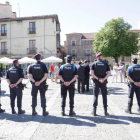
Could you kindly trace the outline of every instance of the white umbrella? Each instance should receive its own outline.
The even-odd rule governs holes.
[[[8,64],[9,60],[10,61],[12,60],[6,57],[4,57],[0,59],[0,63],[5,64],[5,65]]]
[[[36,60],[31,58],[25,57],[23,58],[18,60],[20,64],[35,63],[36,61]]]
[[[42,60],[42,62],[47,63],[58,62],[62,62],[62,59],[52,56],[47,58],[46,58]]]

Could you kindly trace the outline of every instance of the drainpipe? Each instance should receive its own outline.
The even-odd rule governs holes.
[[[11,57],[11,20],[9,18],[10,24],[10,59]]]
[[[45,17],[43,15],[44,21],[44,55],[45,53]]]

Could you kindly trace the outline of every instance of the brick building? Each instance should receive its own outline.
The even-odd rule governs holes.
[[[93,47],[94,37],[95,33],[72,33],[70,34],[66,34],[66,53],[71,55],[72,57],[76,59],[76,61],[85,60],[85,59],[87,60],[94,61],[95,57],[95,53],[93,51]]]

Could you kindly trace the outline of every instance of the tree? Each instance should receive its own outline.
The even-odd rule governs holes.
[[[138,33],[134,33],[129,29],[131,29],[131,25],[125,22],[122,18],[117,18],[119,19],[112,19],[112,20],[107,22],[103,28],[96,34],[95,35],[95,40],[93,46],[94,46],[94,50],[96,53],[101,52],[102,52],[105,57],[113,57],[118,64],[118,58],[121,56],[132,56],[130,55],[135,54],[138,52],[138,48],[137,43],[138,45],[138,39],[139,35]]]

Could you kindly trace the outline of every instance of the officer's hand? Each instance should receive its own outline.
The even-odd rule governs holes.
[[[67,86],[68,86],[72,83],[69,82],[67,82]]]
[[[68,86],[68,82],[64,82],[64,85],[67,86]]]
[[[136,82],[135,81],[134,85],[138,86],[140,85]]]
[[[40,86],[40,82],[35,82],[35,86]]]
[[[103,83],[103,79],[99,79],[99,82],[102,83]]]
[[[11,84],[10,87],[13,88],[14,88],[14,84]]]

